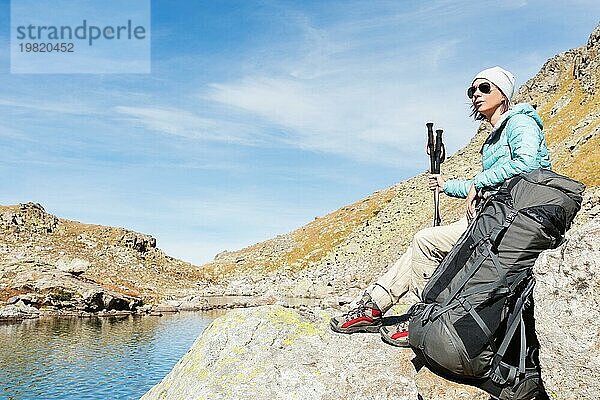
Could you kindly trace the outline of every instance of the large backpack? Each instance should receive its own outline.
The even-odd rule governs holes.
[[[409,328],[410,346],[432,371],[449,379],[480,387],[499,399],[524,400],[543,395],[537,352],[539,347],[533,326],[533,307],[531,294],[534,283],[532,268],[539,254],[544,250],[557,247],[561,242],[581,204],[584,185],[546,169],[537,170],[511,178],[481,204],[476,217],[431,277],[422,294],[422,302],[412,307]]]

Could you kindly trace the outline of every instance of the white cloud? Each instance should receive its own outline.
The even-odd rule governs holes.
[[[277,74],[248,76],[236,81],[213,83],[203,95],[205,99],[218,102],[232,107],[232,113],[242,110],[276,126],[286,133],[278,138],[285,144],[299,148],[343,155],[358,160],[393,165],[397,165],[410,156],[414,156],[414,150],[420,145],[413,135],[415,129],[419,129],[431,116],[433,110],[439,115],[441,109],[444,119],[451,124],[464,119],[463,102],[453,104],[442,97],[448,92],[438,91],[435,98],[427,94],[427,87],[431,87],[431,83],[410,82],[407,78],[393,71],[405,69],[407,61],[397,59],[383,60],[366,72],[363,61],[344,66],[336,59],[320,60],[321,71],[346,70],[336,77],[329,74],[319,73],[300,79],[298,71],[311,70],[312,59],[268,67],[280,70]],[[457,41],[433,44],[423,56],[432,61],[431,66],[442,63]],[[444,90],[452,89],[450,83]]]
[[[203,101],[216,102],[226,106],[228,115],[250,115],[273,126],[278,133],[276,141],[295,148],[339,155],[358,161],[391,166],[410,166],[422,150],[420,140],[415,140],[414,134],[421,134],[425,121],[439,117],[446,127],[463,126],[467,114],[462,93],[463,80],[448,82],[446,63],[459,52],[463,40],[446,35],[431,35],[414,42],[419,33],[411,31],[416,20],[434,12],[449,15],[459,14],[461,8],[448,1],[438,2],[406,12],[393,5],[394,13],[371,14],[359,17],[352,12],[360,7],[356,4],[344,8],[350,17],[330,24],[321,23],[317,26],[304,14],[287,10],[284,19],[303,34],[288,43],[270,43],[269,48],[256,52],[261,58],[242,60],[244,75],[230,80],[216,81],[200,91],[199,98]],[[466,141],[465,134],[455,136],[463,145]],[[458,101],[449,97],[450,93],[461,93]],[[438,85],[442,75],[446,81],[443,86]]]
[[[517,9],[528,6],[528,0],[505,0],[496,4],[501,8],[512,10],[513,9]]]
[[[23,132],[14,128],[7,126],[3,124],[0,124],[0,138],[13,140],[24,141],[32,141],[33,139]]]
[[[215,119],[208,118],[183,110],[171,108],[147,107],[116,106],[113,111],[124,116],[124,119],[151,130],[190,139],[197,139],[246,145],[256,145],[261,142],[258,127]]]
[[[85,104],[85,102],[67,102],[59,100],[52,101],[30,100],[15,100],[1,99],[0,97],[0,106],[12,107],[42,112],[46,112],[54,114],[84,115],[99,114],[98,109],[89,105]]]

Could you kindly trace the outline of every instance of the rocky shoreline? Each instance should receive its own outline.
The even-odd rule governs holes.
[[[240,308],[250,308],[276,304],[283,307],[293,309],[300,309],[310,306],[327,306],[331,304],[331,300],[308,298],[276,299],[272,297],[242,296],[199,296],[192,299],[170,300],[156,304],[150,304],[140,305],[130,310],[120,310],[116,309],[95,311],[55,308],[48,307],[44,308],[37,308],[25,302],[17,296],[9,300],[8,304],[0,307],[0,322],[12,322],[43,317],[65,317],[69,318],[116,317],[135,315],[142,316],[146,315],[153,316],[161,316],[165,314],[183,312],[206,312],[216,310],[228,310]]]

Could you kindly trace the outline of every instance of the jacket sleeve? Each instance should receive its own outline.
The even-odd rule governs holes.
[[[476,189],[481,189],[483,187],[493,187],[516,175],[533,170],[539,167],[537,159],[538,150],[543,137],[542,131],[533,119],[525,115],[514,115],[506,126],[509,149],[511,159],[506,162],[495,165],[490,168],[479,173],[473,179]]]
[[[453,197],[466,198],[473,182],[472,180],[462,180],[452,179],[445,182],[443,190],[445,194]]]

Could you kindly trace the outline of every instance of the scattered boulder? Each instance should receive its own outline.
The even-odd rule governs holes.
[[[51,233],[57,228],[59,221],[57,217],[47,213],[39,203],[31,203],[22,204],[12,209],[4,211],[0,215],[0,227],[17,232],[44,233]]]
[[[161,303],[154,306],[153,305],[152,312],[155,313],[160,313],[158,314],[167,313],[175,313],[179,311],[178,307],[174,305]]]
[[[7,304],[14,304],[20,301],[28,305],[38,305],[41,303],[40,298],[40,296],[34,293],[23,293],[25,294],[20,294],[9,298],[7,302]]]
[[[32,306],[25,304],[21,299],[15,303],[7,305],[3,307],[0,307],[0,320],[9,320],[16,319],[16,320],[32,318],[37,318],[40,314],[39,310]]]
[[[81,295],[83,308],[84,310],[95,311],[99,311],[105,309],[103,291],[96,288],[90,288],[89,290],[83,291]]]
[[[121,237],[120,242],[123,246],[134,249],[141,253],[145,253],[151,250],[156,248],[157,243],[155,238],[149,235],[141,234],[133,231],[129,231]]]
[[[415,382],[416,372],[411,361],[413,354],[409,349],[401,349],[384,344],[377,334],[342,335],[331,332],[328,326],[330,314],[319,309],[305,309],[302,315],[293,310],[276,305],[231,311],[213,322],[196,341],[191,349],[162,381],[143,396],[143,400],[180,398],[235,399],[336,399],[418,399],[418,389],[428,394],[425,400],[451,399],[486,399],[484,393],[476,389],[444,381],[431,375],[420,378],[419,389]]]
[[[86,260],[76,258],[71,260],[65,259],[59,259],[56,264],[56,267],[60,270],[75,276],[78,276],[84,273],[88,270],[90,266],[90,262]]]
[[[13,263],[9,266],[0,265],[4,273],[0,275],[0,283],[9,287],[20,294],[8,298],[8,303],[14,304],[20,301],[25,304],[40,308],[45,308],[61,310],[76,310],[88,312],[96,312],[104,310],[133,311],[142,304],[142,299],[130,296],[106,288],[93,281],[79,278],[77,274],[89,264],[85,260],[75,259],[70,261],[59,262],[55,265],[36,260],[26,260]]]
[[[141,302],[139,299],[128,296],[122,295],[122,294],[110,291],[105,291],[102,296],[104,305],[104,309],[108,310],[125,311],[131,311],[141,304]]]
[[[596,218],[571,234],[572,235],[560,248],[542,253],[534,267],[537,283],[534,291],[536,330],[541,346],[540,359],[542,370],[542,377],[550,397],[557,400],[600,399],[600,218]]]

